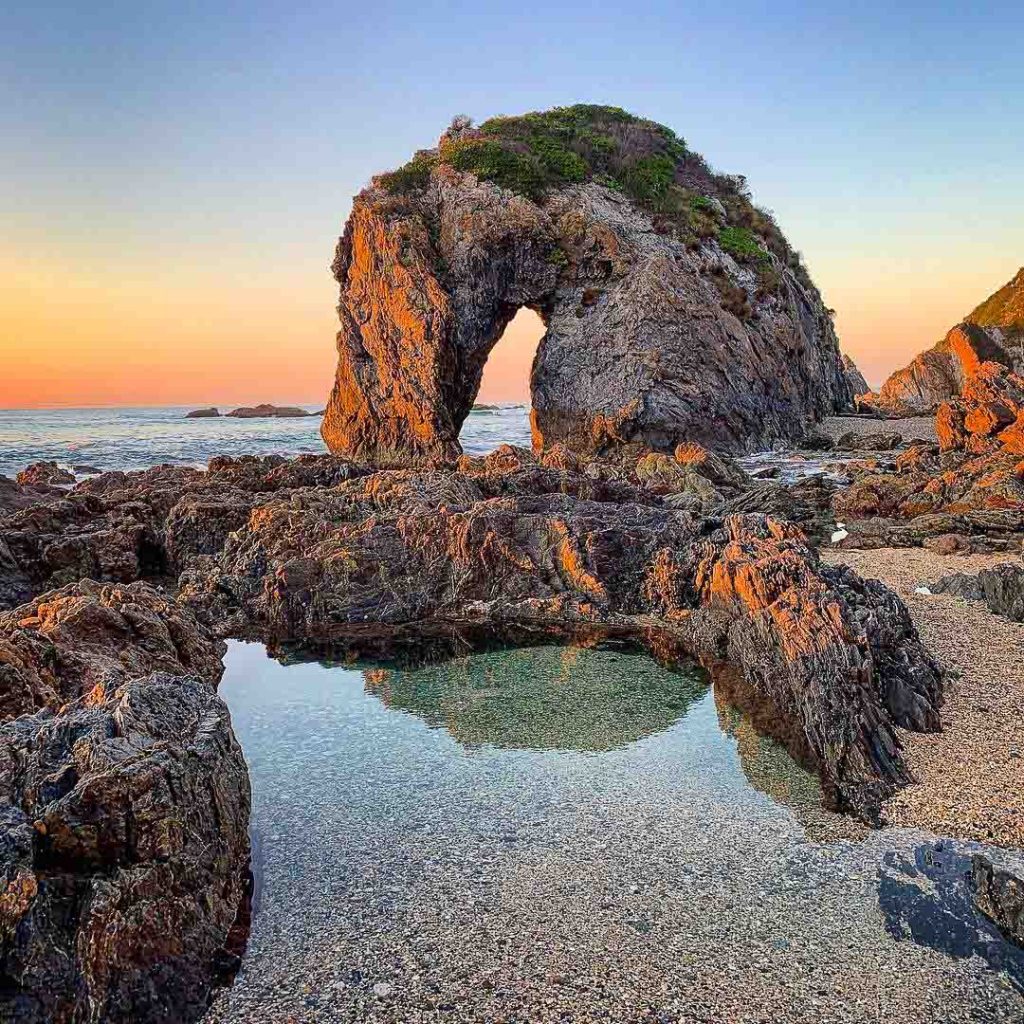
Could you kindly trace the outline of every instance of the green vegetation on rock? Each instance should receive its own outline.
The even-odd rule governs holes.
[[[403,193],[424,187],[428,184],[431,171],[439,162],[439,156],[431,151],[421,150],[408,162],[394,171],[379,175],[377,179],[378,183],[389,191],[397,193]]]
[[[475,174],[480,179],[490,181],[533,199],[539,198],[543,193],[546,182],[544,173],[536,160],[501,144],[496,140],[469,137],[445,143],[441,149],[441,156],[444,162],[457,169]]]
[[[756,262],[769,261],[770,257],[749,228],[730,225],[722,229],[718,234],[718,241],[723,250],[742,262]]]
[[[978,306],[967,318],[968,321],[984,327],[998,327],[1004,329],[1012,336],[1024,333],[1024,267],[1015,277]]]
[[[377,184],[398,195],[413,192],[428,185],[433,168],[442,163],[539,202],[552,190],[590,181],[626,195],[651,216],[655,229],[692,246],[713,237],[736,259],[762,267],[771,263],[772,254],[806,285],[810,283],[798,254],[789,246],[770,213],[754,206],[743,176],[718,174],[671,129],[613,106],[579,104],[515,116],[497,116],[472,129],[469,118],[460,118],[435,151],[422,151],[403,167],[375,178]]]

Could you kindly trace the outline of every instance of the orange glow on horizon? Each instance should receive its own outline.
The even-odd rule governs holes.
[[[97,405],[229,405],[263,401],[325,403],[333,380],[335,320],[331,282],[269,284],[260,280],[176,280],[172,276],[95,274],[45,267],[7,264],[0,260],[0,349],[5,371],[0,378],[0,407],[59,407]]]
[[[333,383],[336,286],[327,274],[300,267],[286,274],[214,266],[185,274],[172,268],[118,273],[0,257],[0,404],[1,408],[96,405],[234,405],[261,402],[324,404]],[[831,267],[823,288],[827,302],[838,310],[836,323],[844,350],[854,358],[873,387],[935,341],[1017,270],[973,264],[940,272],[860,266]],[[531,364],[544,327],[535,313],[520,309],[487,361],[478,402],[528,402]]]
[[[545,331],[543,323],[539,316],[529,309],[523,308],[517,312],[492,350],[485,365],[479,393],[476,400],[480,403],[511,403],[530,402],[530,379],[533,359],[539,342]]]

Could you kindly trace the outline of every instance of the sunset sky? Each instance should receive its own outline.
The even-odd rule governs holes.
[[[479,118],[577,102],[610,102],[670,125],[719,169],[747,174],[757,202],[772,209],[837,315],[841,340],[873,384],[935,339],[1024,265],[1024,66],[1015,49],[1024,29],[1022,4],[828,3],[633,4],[545,3],[200,4],[21,4],[0,14],[0,213],[0,406],[324,401],[333,373],[336,289],[327,267],[353,196],[376,171],[399,165],[415,148],[432,143],[457,111]],[[483,401],[525,398],[533,332],[521,317],[519,346],[504,340],[489,366]]]

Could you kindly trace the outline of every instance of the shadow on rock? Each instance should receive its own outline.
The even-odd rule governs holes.
[[[994,923],[977,908],[969,882],[972,866],[970,853],[945,841],[918,846],[911,855],[893,852],[886,855],[879,869],[878,886],[879,902],[888,932],[897,940],[908,939],[957,959],[979,956],[994,970],[1003,972],[1016,989],[1024,991],[1024,950],[1008,942]]]

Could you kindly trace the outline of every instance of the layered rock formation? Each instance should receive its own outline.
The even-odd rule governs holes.
[[[988,362],[981,364],[964,384],[959,397],[942,403],[936,412],[936,430],[942,451],[965,451],[978,456],[999,451],[1016,456],[1024,456],[1024,378],[998,363]]]
[[[924,651],[899,598],[851,573],[819,565],[797,529],[761,515],[702,520],[666,505],[665,499],[571,471],[545,468],[524,452],[466,464],[463,472],[393,470],[354,479],[329,490],[302,491],[267,500],[253,510],[247,526],[230,534],[218,558],[197,560],[182,576],[182,602],[227,634],[354,644],[464,630],[517,642],[532,638],[614,633],[644,639],[657,651],[686,651],[713,668],[728,663],[738,666],[752,701],[771,702],[779,729],[816,765],[835,803],[870,817],[884,795],[907,780],[894,727],[937,729],[941,688],[936,667]]]
[[[887,379],[878,393],[870,393],[860,397],[859,406],[893,416],[915,416],[934,412],[940,403],[959,394],[969,376],[985,361],[1007,362],[1008,358],[1004,350],[986,330],[965,321],[952,329],[942,341],[919,355],[905,368],[894,373]]]
[[[47,594],[10,612],[0,614],[0,720],[46,708],[55,712],[80,698],[116,688],[123,683],[158,671],[197,676],[214,688],[221,677],[224,646],[198,627],[192,617],[142,582],[121,586],[84,581]]]
[[[919,443],[899,454],[890,465],[856,473],[852,485],[836,494],[833,505],[836,517],[846,523],[847,536],[840,542],[847,547],[913,546],[923,544],[951,552],[959,550],[1020,550],[1024,513],[1024,379],[1001,364],[989,362],[980,364],[966,381],[958,398],[941,403],[935,418],[939,445]]]
[[[238,956],[236,926],[245,920],[248,883],[249,777],[224,704],[215,694],[222,648],[187,612],[173,607],[143,583],[122,588],[82,583],[0,617],[0,811],[0,1018],[13,1024],[137,1024],[196,1019],[205,1007],[210,987]]]
[[[632,441],[665,453],[690,439],[722,450],[744,450],[799,436],[819,417],[850,405],[851,397],[828,310],[773,221],[749,202],[741,179],[716,175],[668,129],[612,108],[580,106],[487,122],[478,131],[459,126],[400,170],[380,177],[356,198],[332,267],[340,286],[337,378],[321,431],[331,451],[378,465],[428,464],[457,458],[459,430],[474,401],[488,354],[517,309],[526,305],[541,314],[547,330],[534,360],[531,381],[535,446],[563,443],[581,453],[600,454]]]
[[[576,629],[651,635],[714,664],[731,660],[743,666],[748,687],[779,706],[776,717],[817,765],[838,802],[867,814],[880,793],[905,780],[891,726],[934,728],[940,692],[937,676],[898,603],[818,566],[797,528],[743,513],[770,511],[815,527],[828,508],[833,488],[817,477],[792,487],[754,482],[730,461],[692,443],[679,446],[673,457],[647,452],[616,462],[585,463],[561,445],[539,457],[507,446],[486,457],[463,457],[455,471],[371,471],[331,457],[217,459],[206,473],[169,466],[134,474],[110,473],[82,483],[61,500],[0,520],[0,540],[15,557],[12,575],[0,575],[9,591],[21,580],[32,592],[70,573],[101,568],[120,580],[183,573],[180,601],[199,611],[221,635],[308,640],[349,634],[391,642],[396,636],[451,629],[476,629],[520,639],[539,629],[542,635],[571,636]],[[130,671],[163,670],[167,658],[185,659],[166,611],[159,627],[137,606],[130,623],[104,612],[109,638],[147,656]],[[52,659],[55,669],[21,690],[9,713],[74,699],[97,683],[90,673]],[[63,602],[48,599],[24,617],[46,623],[45,631],[100,615],[99,606],[55,616]],[[209,652],[188,653],[189,665],[209,665]],[[902,646],[908,655],[901,669],[892,651]],[[126,677],[112,662],[106,670],[111,679]],[[801,638],[816,637],[814,649],[803,649]]]
[[[949,552],[966,551],[1019,550],[1024,529],[1024,478],[1019,469],[1019,457],[999,453],[981,457],[962,452],[940,453],[937,446],[920,445],[899,455],[891,468],[877,468],[857,473],[849,487],[837,491],[833,501],[834,517],[844,523],[848,536],[838,543],[843,547],[928,546]]]
[[[100,475],[49,501],[0,518],[0,581],[7,592],[38,589],[93,570],[122,580],[181,576],[174,604],[145,583],[74,583],[0,616],[0,765],[0,1013],[15,1022],[143,1022],[196,1017],[220,968],[231,966],[244,901],[248,786],[226,710],[213,691],[221,669],[218,635],[337,645],[372,654],[406,641],[450,644],[461,638],[524,642],[617,636],[637,639],[662,659],[698,658],[723,688],[819,773],[829,802],[873,821],[885,796],[909,781],[896,729],[935,730],[942,698],[941,679],[896,595],[843,569],[821,565],[797,526],[758,513],[767,507],[811,522],[827,508],[832,490],[817,479],[792,488],[756,483],[728,458],[687,442],[670,455],[622,445],[618,460],[587,461],[562,444],[537,455],[510,447],[442,469],[373,470],[333,457],[216,459],[206,473],[179,467]]]
[[[1024,334],[1024,267],[1014,278],[980,305],[960,324],[952,329],[941,342],[920,354],[906,367],[893,373],[878,392],[864,395],[858,404],[892,416],[910,416],[934,412],[939,404],[960,394],[966,380],[986,361],[1000,363],[1012,369],[1024,369],[1024,352],[1021,348],[1021,339]]]

